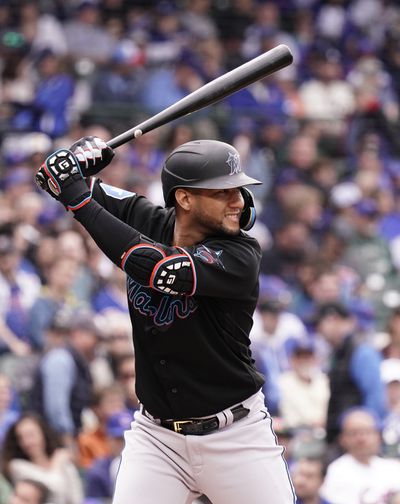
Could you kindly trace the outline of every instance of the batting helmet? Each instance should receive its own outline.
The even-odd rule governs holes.
[[[162,169],[161,177],[164,199],[167,206],[172,206],[174,201],[173,196],[174,190],[180,187],[188,187],[208,189],[227,189],[263,183],[246,175],[241,169],[239,153],[234,147],[226,143],[214,140],[194,140],[186,143],[176,148],[167,158]]]

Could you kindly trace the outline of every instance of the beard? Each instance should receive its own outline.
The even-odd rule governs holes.
[[[214,236],[218,235],[227,236],[235,236],[239,235],[240,231],[239,224],[236,228],[229,226],[222,221],[217,219],[212,216],[206,215],[201,212],[196,212],[196,221],[197,225],[201,227],[207,236]]]

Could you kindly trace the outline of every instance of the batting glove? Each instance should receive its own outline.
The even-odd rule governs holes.
[[[71,145],[70,149],[78,160],[81,171],[84,177],[88,177],[97,173],[107,166],[111,161],[115,154],[112,148],[107,145],[105,141],[97,137],[90,136],[86,136]]]
[[[38,186],[47,192],[56,199],[62,202],[68,210],[75,211],[81,208],[91,200],[92,196],[91,192],[83,177],[78,161],[72,152],[66,149],[60,149],[49,156],[38,171],[35,178]]]

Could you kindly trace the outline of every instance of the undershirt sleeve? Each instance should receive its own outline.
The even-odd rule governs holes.
[[[98,203],[94,200],[92,200],[79,210],[75,212],[74,218],[81,223],[89,233],[101,250],[118,266],[120,266],[122,256],[128,247],[140,241],[141,235],[137,230],[115,217]]]

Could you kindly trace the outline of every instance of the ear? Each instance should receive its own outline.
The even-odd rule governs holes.
[[[191,193],[184,188],[177,188],[175,191],[175,200],[177,205],[181,208],[186,211],[189,211],[191,207]]]

